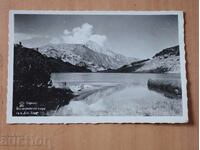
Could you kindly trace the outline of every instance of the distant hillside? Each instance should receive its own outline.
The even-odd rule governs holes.
[[[162,73],[166,73],[164,72],[171,73],[179,73],[180,71],[180,59],[179,46],[175,46],[173,47],[172,47],[164,49],[158,53],[153,56],[149,61],[145,62],[143,66],[136,70],[136,72],[145,72]]]
[[[179,73],[180,71],[180,59],[179,46],[174,46],[163,50],[157,53],[150,59],[146,59],[134,62],[130,64],[126,65],[123,66],[117,69],[110,69],[103,72],[116,72],[129,73],[133,72],[144,73]]]
[[[128,65],[123,66],[115,71],[119,72],[134,72],[139,68],[143,66],[145,62],[149,60],[150,59],[147,59],[143,60],[134,62],[129,65]]]
[[[171,56],[179,56],[180,54],[179,50],[179,46],[178,45],[176,46],[164,49],[158,53],[156,53],[153,57],[153,58],[160,57],[164,56],[165,58]]]

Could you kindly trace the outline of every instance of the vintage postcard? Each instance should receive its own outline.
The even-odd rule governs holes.
[[[11,10],[9,16],[9,54],[8,77],[7,114],[7,123],[184,123],[188,122],[188,117],[186,79],[184,39],[184,21],[183,12],[179,11],[29,11]]]

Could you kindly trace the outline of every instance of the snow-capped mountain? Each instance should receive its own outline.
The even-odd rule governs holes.
[[[127,64],[131,62],[138,61],[139,59],[131,57],[127,57],[121,54],[114,52],[111,50],[105,48],[101,46],[95,42],[91,41],[88,41],[85,45],[89,48],[97,52],[102,53],[109,56],[114,58],[118,61],[123,61],[125,65],[126,64]]]
[[[110,69],[116,69],[124,65],[134,61],[138,59],[134,58],[128,58],[122,55],[114,53],[114,52],[106,50],[102,47],[97,44],[97,43],[91,41],[85,44],[65,44],[67,43],[59,44],[49,44],[45,46],[38,48],[38,51],[48,57],[51,57],[63,60],[64,62],[68,62],[74,65],[82,66],[86,67],[94,72],[96,71],[100,71]]]

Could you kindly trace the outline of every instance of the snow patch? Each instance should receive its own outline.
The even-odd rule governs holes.
[[[49,44],[45,46],[39,47],[39,52],[47,56],[47,57],[51,57],[63,60],[64,62],[68,62],[74,65],[83,66],[87,67],[89,69],[94,72],[99,71],[101,71],[109,69],[116,69],[126,64],[128,64],[132,62],[138,60],[135,58],[131,58],[115,53],[110,50],[107,50],[96,43],[91,41],[84,45],[82,44],[65,44],[67,43],[59,44]]]

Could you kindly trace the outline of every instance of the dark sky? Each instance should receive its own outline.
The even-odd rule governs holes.
[[[37,47],[51,43],[84,43],[90,40],[94,41],[100,45],[104,46],[113,51],[119,53],[129,56],[140,58],[148,58],[153,56],[157,52],[165,48],[173,46],[178,45],[178,15],[48,15],[28,14],[15,14],[15,42],[22,41],[25,46],[32,47]]]

